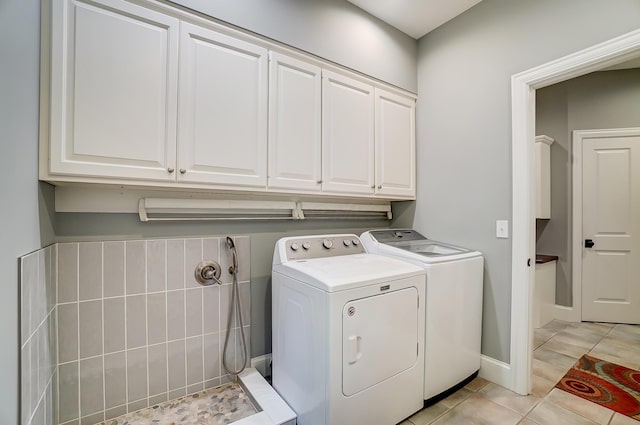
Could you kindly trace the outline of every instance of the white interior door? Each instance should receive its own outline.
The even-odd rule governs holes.
[[[623,323],[640,323],[640,128],[635,131],[600,133],[596,137],[582,138],[582,194],[583,238],[582,269],[582,320]]]

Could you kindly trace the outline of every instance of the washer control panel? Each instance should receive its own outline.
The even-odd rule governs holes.
[[[358,237],[354,235],[341,235],[321,236],[311,236],[289,239],[285,244],[287,260],[304,260],[316,258],[321,258],[346,255],[366,253]]]

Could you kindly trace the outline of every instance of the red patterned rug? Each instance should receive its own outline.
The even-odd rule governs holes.
[[[640,371],[631,369],[586,355],[584,355],[565,375],[555,386],[560,389],[640,421]]]

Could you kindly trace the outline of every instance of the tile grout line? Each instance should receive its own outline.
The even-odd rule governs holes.
[[[148,316],[149,310],[148,305],[149,301],[148,294],[148,265],[148,245],[149,241],[144,239],[144,254],[144,298],[145,304],[145,342],[146,368],[145,366],[146,374],[146,398],[147,400],[146,407],[149,407],[149,397],[150,393],[149,384],[150,379],[149,378],[149,314]]]
[[[104,241],[101,244],[101,271],[100,275],[101,281],[102,300],[101,304],[102,312],[102,358],[103,398],[103,421],[106,420],[106,380],[105,357],[105,319],[104,296]]]
[[[127,318],[128,314],[127,297],[127,246],[128,244],[126,240],[123,244],[123,283],[124,305],[124,344],[125,374],[125,396],[126,412],[129,413],[129,391],[128,356],[128,333]]]
[[[77,376],[78,396],[77,394],[78,402],[78,410],[77,419],[81,418],[81,394],[80,355],[80,347],[81,343],[80,338],[80,315],[79,292],[79,275],[80,277],[79,270],[79,252],[80,250],[79,243],[75,243],[76,253],[76,272],[75,281],[76,291],[77,313],[76,319],[77,331]]]
[[[169,400],[170,387],[169,386],[169,355],[168,351],[169,341],[168,333],[169,319],[168,296],[168,252],[168,240],[164,240],[164,270],[165,306],[165,350],[165,356],[166,382],[167,400]]]

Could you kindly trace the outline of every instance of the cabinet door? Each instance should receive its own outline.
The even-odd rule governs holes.
[[[175,180],[175,175],[167,170],[175,167],[175,157],[178,39],[178,20],[122,0],[94,0],[87,2],[80,0],[54,0],[52,7],[50,138],[49,172],[53,174],[159,180]]]
[[[267,153],[267,74],[268,70],[267,49],[197,26],[182,22],[180,38],[180,76],[179,89],[178,156],[179,168],[178,181],[230,185],[262,187],[266,186]]]
[[[321,68],[274,52],[270,52],[269,115],[269,187],[313,191],[319,191],[321,187]]]
[[[339,192],[359,194],[373,194],[374,150],[374,108],[373,87],[351,78],[331,72],[323,70],[323,127],[322,140],[323,180],[322,187],[323,191]]]
[[[376,195],[387,196],[399,196],[411,198],[415,198],[415,103],[413,99],[388,92],[380,89],[376,89],[376,119],[375,142],[376,171],[375,175],[376,185]]]

